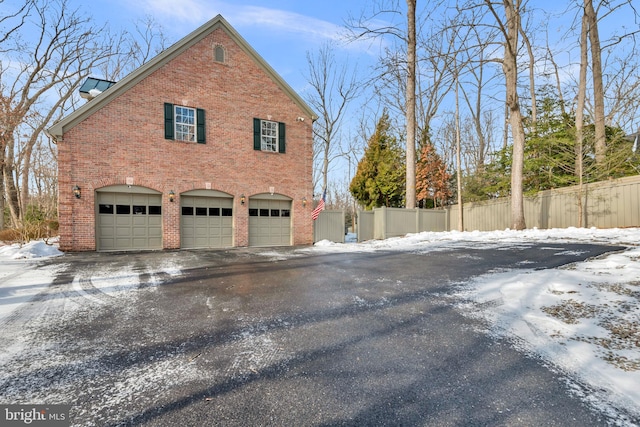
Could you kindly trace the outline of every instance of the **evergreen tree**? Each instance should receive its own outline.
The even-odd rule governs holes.
[[[575,116],[564,112],[553,91],[547,88],[539,98],[537,119],[534,123],[529,116],[525,119],[526,139],[523,172],[523,192],[532,195],[538,191],[575,185],[580,181],[577,171],[578,154],[575,145]],[[585,183],[637,174],[638,154],[632,151],[633,140],[626,139],[621,129],[613,127],[606,127],[606,150],[604,158],[598,165],[595,154],[595,126],[591,123],[584,127],[584,141],[582,153],[583,174],[582,181]],[[493,154],[493,159],[480,174],[465,177],[465,200],[473,201],[510,196],[511,147],[508,147]]]
[[[352,180],[349,188],[352,195],[365,209],[370,210],[377,207],[402,207],[404,202],[405,180],[405,173],[404,154],[397,140],[390,132],[390,122],[388,113],[385,111],[377,124],[375,132],[370,138],[363,157],[359,162],[355,176]]]

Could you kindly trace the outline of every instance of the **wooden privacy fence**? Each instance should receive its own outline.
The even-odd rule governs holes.
[[[640,176],[634,176],[583,185],[581,197],[583,208],[582,227],[608,228],[640,226]],[[542,229],[576,227],[580,226],[578,201],[580,193],[578,185],[558,189],[542,191],[532,197],[525,197],[524,201],[525,221],[528,229],[536,227]],[[511,216],[510,197],[481,202],[463,204],[464,231],[490,231],[511,228]],[[449,227],[457,230],[459,206],[455,205],[446,208]]]
[[[447,212],[443,210],[435,210],[392,208],[381,207],[370,211],[359,211],[357,219],[357,237],[359,242],[374,239],[384,239],[392,237],[404,236],[409,233],[416,233],[424,231],[445,231],[448,229],[447,224]]]
[[[314,222],[314,243],[323,240],[327,240],[338,243],[345,243],[345,212],[342,210],[322,210],[318,217]]]
[[[618,179],[583,185],[582,192],[583,217],[582,227],[612,228],[617,227],[640,227],[640,175]],[[446,208],[425,210],[419,209],[383,208],[358,212],[358,241],[402,236],[406,234],[427,231],[444,231],[457,230],[459,206],[455,205]],[[580,226],[579,219],[578,197],[580,193],[578,185],[559,189],[542,191],[532,197],[524,197],[525,222],[528,228],[536,227],[542,229],[576,227]],[[511,213],[510,198],[502,198],[494,200],[464,204],[464,231],[486,231],[503,230],[511,227]]]

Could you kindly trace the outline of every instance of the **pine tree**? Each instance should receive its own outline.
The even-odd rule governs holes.
[[[402,207],[404,202],[405,180],[405,167],[403,159],[404,154],[396,138],[390,134],[390,120],[387,112],[385,111],[377,124],[375,133],[370,137],[363,158],[359,161],[356,173],[352,180],[349,188],[352,195],[365,209],[370,210],[377,207]]]

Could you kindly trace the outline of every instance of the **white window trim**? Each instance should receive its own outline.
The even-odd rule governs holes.
[[[195,108],[188,107],[179,105],[174,105],[174,137],[176,141],[197,142],[197,113]],[[178,109],[186,110],[191,112],[193,119],[193,124],[179,122],[178,118],[183,116],[180,114],[179,116]],[[189,130],[187,132],[179,130],[183,126]]]
[[[278,152],[279,136],[279,126],[278,122],[266,120],[261,120],[261,150],[268,152]],[[264,131],[270,131],[268,133]]]

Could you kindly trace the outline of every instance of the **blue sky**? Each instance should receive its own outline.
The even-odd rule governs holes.
[[[340,40],[343,25],[349,14],[358,15],[367,4],[367,0],[325,0],[318,2],[295,0],[228,0],[224,1],[188,0],[94,0],[90,2],[79,0],[70,0],[71,7],[78,7],[92,15],[97,23],[107,22],[114,30],[120,27],[132,27],[135,20],[150,16],[163,26],[166,36],[172,44],[220,13],[274,69],[301,95],[306,86],[307,52],[315,53],[324,42],[331,40]],[[353,43],[342,47],[338,53],[342,58],[349,58],[349,62],[368,63],[377,57],[378,51],[366,43]]]

